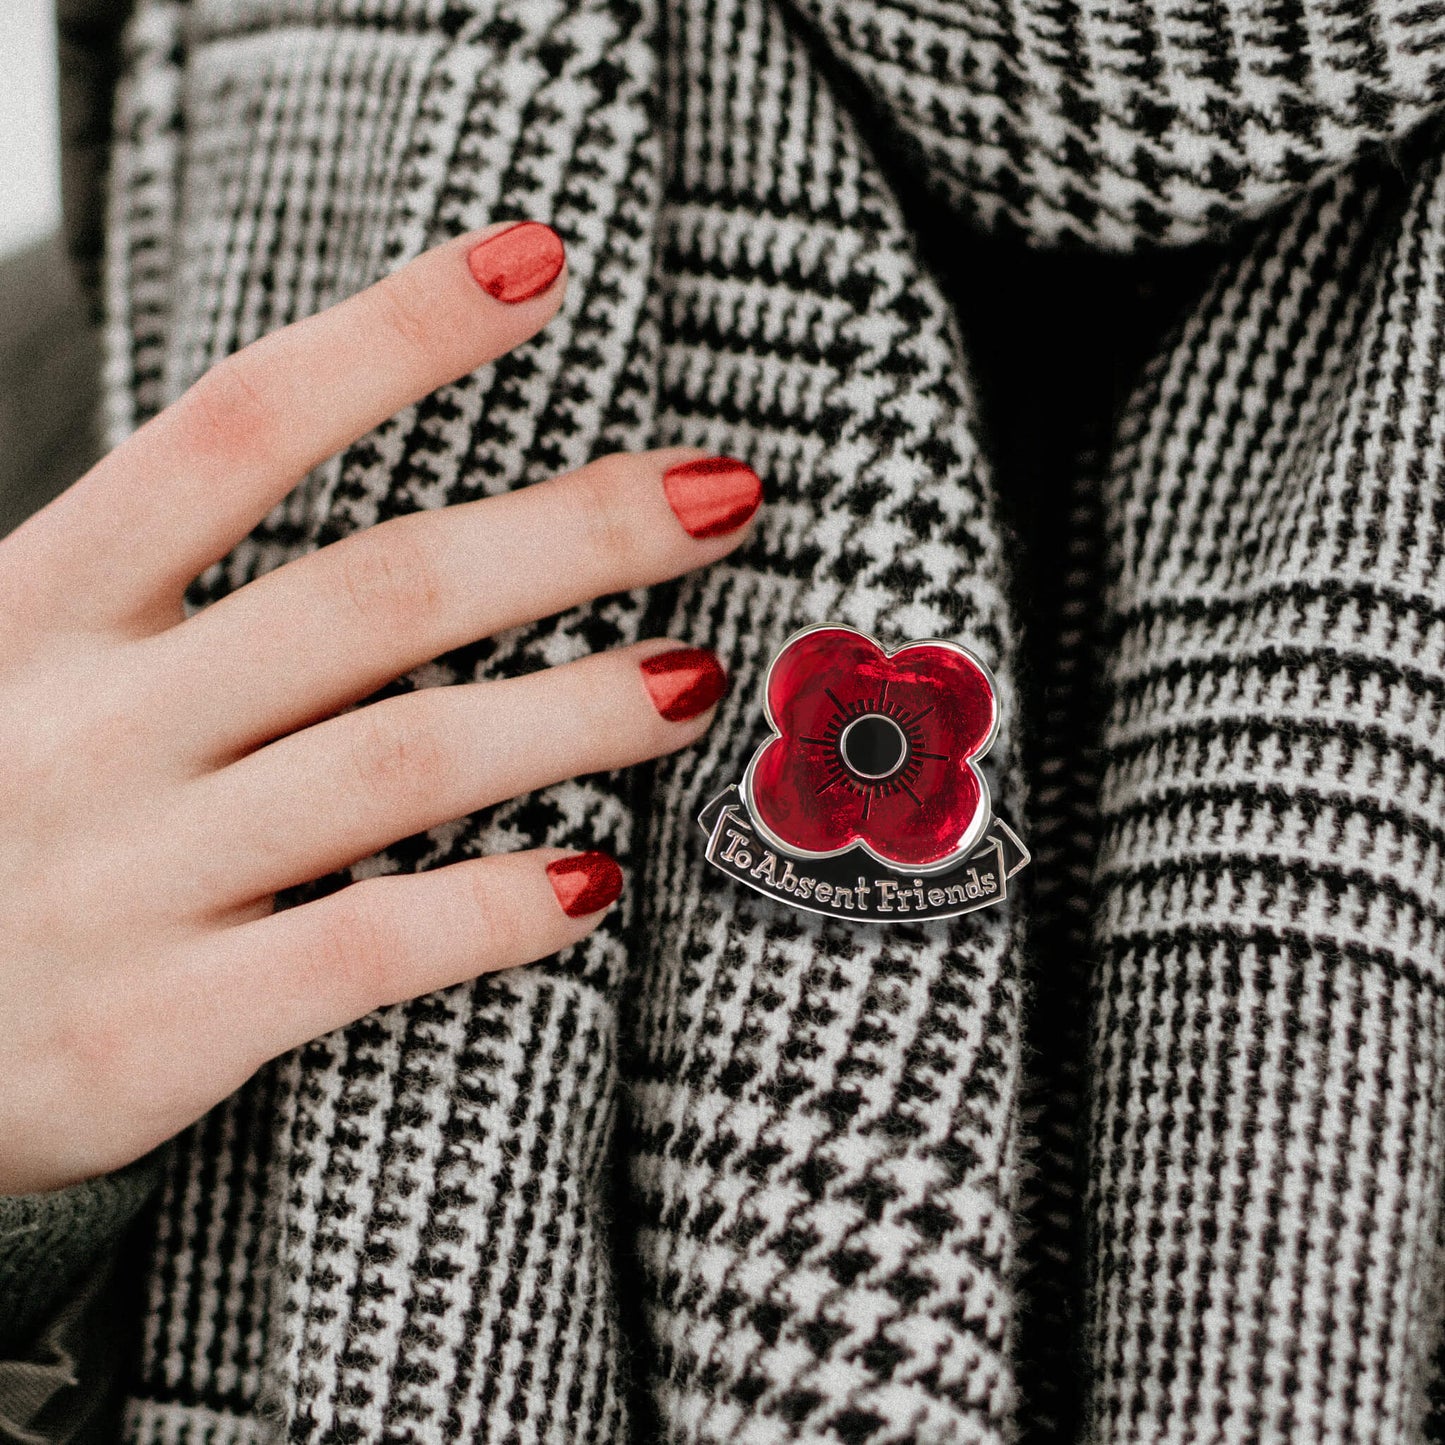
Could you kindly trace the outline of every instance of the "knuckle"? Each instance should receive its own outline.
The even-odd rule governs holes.
[[[463,922],[466,932],[461,935],[479,939],[485,968],[496,968],[525,957],[528,931],[511,894],[481,867],[471,868],[463,866],[459,871],[463,906],[467,915]]]
[[[381,627],[391,636],[414,637],[436,617],[442,602],[442,589],[438,569],[413,528],[389,521],[367,533],[337,544],[341,588],[350,607],[371,634]]]
[[[398,910],[391,905],[392,891],[386,886],[396,880],[380,878],[353,884],[334,897],[333,904],[318,927],[310,965],[306,988],[338,999],[356,1015],[398,1000],[392,997],[406,940]]]
[[[118,1068],[127,1044],[124,1022],[113,1005],[107,990],[91,989],[70,989],[61,1006],[52,1015],[52,1030],[45,1049],[45,1056],[59,1066],[61,1071],[74,1077],[103,1083],[108,1086],[124,1071]]]
[[[254,454],[259,438],[264,437],[270,425],[274,407],[254,367],[244,353],[238,353],[222,360],[205,373],[190,387],[177,404],[186,425],[193,433],[198,449],[223,455]]]
[[[626,574],[635,570],[643,555],[637,508],[629,498],[631,469],[628,456],[619,453],[598,459],[576,474],[575,481],[580,493],[578,511],[585,529],[587,544],[594,559],[609,575]]]
[[[436,328],[434,308],[428,304],[429,297],[414,283],[407,271],[401,270],[377,283],[368,293],[385,336],[403,350],[430,367],[435,350]]]
[[[146,1056],[154,1046],[155,977],[150,966],[160,961],[160,955],[137,950],[128,961],[133,974],[112,973],[103,979],[90,970],[63,979],[48,977],[36,987],[38,1037],[44,1039],[41,1055],[50,1084],[73,1100],[104,1101],[100,1107],[110,1108],[121,1095],[134,1094],[135,1081],[147,1077],[153,1063]]]
[[[90,665],[84,672],[56,665],[56,686],[0,688],[0,813],[17,829],[24,817],[49,833],[52,825],[45,823],[105,795],[121,797],[134,788],[138,760],[154,755],[160,722],[150,709],[146,681]]]
[[[446,766],[445,748],[438,733],[428,725],[415,706],[400,706],[378,703],[359,710],[351,744],[350,769],[364,796],[371,798],[376,806],[389,811],[424,798]],[[420,695],[412,694],[393,703],[413,704]]]

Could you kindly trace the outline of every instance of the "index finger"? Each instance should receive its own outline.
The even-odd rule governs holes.
[[[85,609],[84,624],[125,626],[141,618],[175,617],[189,581],[239,542],[307,472],[403,408],[513,348],[539,330],[557,311],[563,295],[564,250],[558,234],[540,222],[508,222],[446,242],[336,306],[268,335],[226,358],[9,538],[0,549],[0,568],[19,569],[31,590],[42,577],[66,603],[62,613]]]

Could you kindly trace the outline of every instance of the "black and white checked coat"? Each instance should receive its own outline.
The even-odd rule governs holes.
[[[770,489],[756,538],[722,564],[673,586],[619,597],[449,654],[394,685],[400,690],[518,672],[659,632],[717,647],[738,679],[706,741],[658,767],[572,782],[408,840],[318,887],[541,842],[616,850],[631,886],[605,927],[564,958],[386,1010],[281,1060],[182,1139],[154,1220],[126,1438],[149,1445],[387,1442],[937,1445],[1014,1438],[1101,1442],[1420,1441],[1439,1437],[1445,1139],[1445,579],[1445,151],[1431,116],[1445,101],[1445,7],[1425,0],[143,0],[127,36],[108,224],[109,412],[117,438],[230,349],[360,287],[443,236],[507,215],[548,219],[567,239],[572,284],[560,316],[522,349],[405,412],[313,475],[193,591],[200,605],[295,555],[392,515],[522,486],[609,450],[688,442],[749,459]],[[791,629],[827,618],[897,640],[954,636],[993,664],[1006,720],[990,766],[995,798],[1037,851],[1028,889],[1006,907],[938,925],[875,930],[795,914],[703,876],[693,815],[756,746],[758,673]]]

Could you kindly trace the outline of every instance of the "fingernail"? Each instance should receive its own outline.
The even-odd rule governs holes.
[[[729,457],[709,457],[676,465],[664,472],[663,485],[668,502],[686,530],[695,538],[707,538],[730,532],[743,525],[756,512],[762,497],[762,484],[756,473],[744,463]]]
[[[680,721],[695,717],[713,705],[726,691],[727,675],[716,656],[708,650],[699,648],[680,648],[657,654],[641,662],[640,666],[649,695],[658,712],[667,720]]]
[[[565,255],[562,240],[551,227],[537,221],[525,221],[517,224],[482,241],[469,252],[467,259],[470,272],[479,285],[497,300],[509,303],[525,301],[543,293],[551,286],[562,269]]]
[[[607,907],[619,897],[623,884],[622,873],[616,861],[604,851],[589,851],[556,860],[546,866],[546,872],[563,911],[570,917],[583,917]]]

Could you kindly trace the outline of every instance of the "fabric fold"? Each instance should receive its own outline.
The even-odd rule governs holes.
[[[678,1441],[1008,1439],[1012,1417],[1019,995],[1016,912],[990,911],[928,928],[850,926],[788,911],[707,875],[694,816],[712,793],[736,779],[765,732],[759,689],[770,655],[796,626],[834,620],[875,634],[890,647],[916,637],[954,637],[983,654],[999,680],[1004,730],[986,765],[999,808],[1018,814],[1017,707],[1005,558],[959,335],[864,137],[816,69],[784,6],[693,2],[670,11],[669,131],[678,147],[664,206],[662,439],[742,451],[769,480],[772,498],[753,541],[721,564],[683,582],[665,615],[667,629],[723,647],[737,681],[708,737],[689,754],[660,764],[647,848],[652,860],[638,988],[630,994],[627,1147],[647,1331],[642,1353],[664,1439]]]
[[[1034,244],[1078,244],[1122,250],[1216,238],[1280,205],[1368,152],[1401,139],[1445,105],[1439,58],[1445,46],[1445,21],[1434,7],[1397,0],[1371,0],[1339,6],[1314,0],[1286,6],[1204,0],[1109,0],[1059,4],[1049,0],[790,0],[816,25],[829,47],[876,99],[880,121],[909,152],[919,173],[974,223],[1026,235]]]
[[[1089,1437],[1101,1441],[1286,1440],[1408,1442],[1426,1438],[1440,1328],[1442,1167],[1445,1163],[1445,961],[1440,914],[1445,807],[1445,591],[1440,576],[1445,470],[1434,405],[1444,353],[1445,182],[1434,146],[1405,175],[1368,167],[1323,187],[1278,218],[1221,275],[1133,401],[1107,483],[1109,709],[1103,732],[1087,1220]]]

